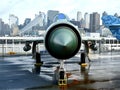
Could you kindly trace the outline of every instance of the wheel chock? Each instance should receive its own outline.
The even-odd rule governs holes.
[[[33,64],[36,66],[40,66],[44,63],[42,62],[41,63],[37,63]]]
[[[68,85],[67,84],[67,79],[59,79],[58,84],[60,86]]]
[[[87,63],[82,63],[81,65],[82,67],[86,67],[87,65]]]

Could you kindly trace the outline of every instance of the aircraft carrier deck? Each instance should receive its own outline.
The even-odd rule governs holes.
[[[66,72],[70,74],[68,80],[68,84],[66,87],[62,87],[62,88],[57,85],[56,85],[52,82],[54,81],[53,79],[54,71],[59,64],[56,60],[49,55],[42,56],[42,61],[44,61],[44,65],[39,68],[35,68],[34,64],[36,60],[32,59],[32,56],[20,56],[4,57],[0,57],[0,90],[120,90],[120,57],[119,52],[109,52],[107,53],[95,54],[91,55],[92,62],[88,63],[87,67],[81,67],[77,62],[81,61],[80,60],[80,58],[79,54],[69,60],[68,59],[65,63],[65,66]]]

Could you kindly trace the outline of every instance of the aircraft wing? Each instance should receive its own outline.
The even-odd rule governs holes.
[[[85,36],[87,37],[82,37],[82,41],[88,41],[91,40],[89,41],[96,40],[101,40],[103,38],[99,37],[93,37]]]
[[[44,37],[32,37],[34,38],[29,38],[23,39],[27,42],[35,42],[35,41],[39,43],[42,43],[44,41]]]

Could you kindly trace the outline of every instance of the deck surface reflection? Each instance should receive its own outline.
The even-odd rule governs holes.
[[[81,67],[77,62],[81,61],[79,55],[74,57],[69,60],[68,59],[65,63],[65,67],[67,74],[69,74],[67,86],[63,87],[58,86],[53,83],[54,80],[53,79],[54,72],[56,68],[59,64],[59,62],[55,59],[48,55],[42,56],[42,61],[44,61],[44,65],[38,68],[37,69],[34,65],[35,61],[36,60],[32,59],[32,56],[27,56],[3,57],[5,58],[0,57],[0,89],[6,90],[11,89],[30,90],[119,90],[120,88],[120,59],[119,53],[109,52],[111,53],[103,53],[99,55],[98,54],[92,55],[91,56],[92,62],[91,62],[86,66],[88,67]]]

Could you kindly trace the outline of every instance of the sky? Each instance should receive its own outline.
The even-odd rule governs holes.
[[[12,14],[13,14],[19,18],[19,24],[22,24],[24,22],[25,18],[29,18],[34,19],[35,15],[39,13],[39,11],[44,12],[45,12],[46,15],[47,13],[47,11],[50,10],[57,10],[69,16],[70,19],[76,19],[77,15],[77,11],[83,12],[82,13],[82,17],[86,11],[87,12],[90,14],[94,12],[97,12],[101,14],[102,13],[105,11],[109,14],[112,15],[114,15],[114,13],[118,13],[119,16],[120,14],[120,0],[2,0],[0,3],[0,18],[2,18],[2,19],[5,23],[9,23],[9,15]]]

